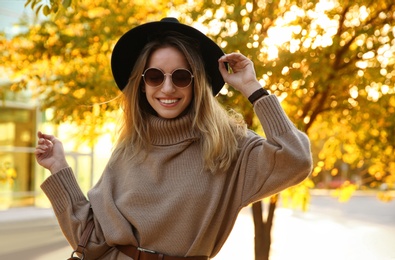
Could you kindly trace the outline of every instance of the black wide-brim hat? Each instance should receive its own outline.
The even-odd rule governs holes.
[[[200,31],[190,26],[181,23],[175,18],[164,18],[160,21],[147,23],[136,27],[128,31],[119,39],[114,48],[111,59],[111,66],[114,79],[119,89],[122,90],[126,87],[132,70],[140,53],[149,40],[154,35],[174,31],[185,35],[195,40],[199,47],[204,63],[205,69],[214,96],[219,92],[224,85],[224,81],[218,69],[218,59],[225,54],[218,45]]]

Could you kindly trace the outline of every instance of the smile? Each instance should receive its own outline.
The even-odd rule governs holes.
[[[179,99],[159,99],[160,102],[164,104],[173,104],[179,101]]]

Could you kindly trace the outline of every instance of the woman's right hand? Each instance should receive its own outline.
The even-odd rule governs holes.
[[[47,169],[53,174],[69,166],[66,160],[63,145],[55,136],[51,135],[44,134],[39,131],[37,135],[38,137],[38,143],[36,147],[35,154],[37,162],[42,166]]]

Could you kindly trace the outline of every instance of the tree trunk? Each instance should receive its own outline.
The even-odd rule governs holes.
[[[271,230],[273,222],[275,209],[277,204],[278,196],[279,195],[275,195],[270,198],[270,202],[267,216],[266,223],[263,219],[263,210],[262,201],[256,202],[252,206],[254,225],[255,238],[254,242],[255,250],[255,260],[269,260],[271,241]]]

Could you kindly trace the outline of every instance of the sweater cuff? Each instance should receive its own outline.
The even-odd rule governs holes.
[[[83,193],[79,186],[71,168],[69,167],[63,169],[56,173],[50,176],[45,180],[41,186],[41,188],[44,192],[50,201],[54,210],[55,214],[60,214],[64,212],[68,206],[72,205],[77,202],[82,201],[86,201],[86,198]]]
[[[267,137],[268,138],[271,136],[278,136],[284,133],[289,131],[294,128],[293,124],[289,119],[282,108],[280,103],[278,99],[275,95],[270,95],[261,98],[255,102],[254,107],[255,112],[257,115],[261,123]]]

